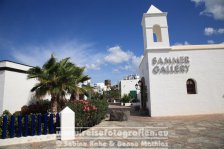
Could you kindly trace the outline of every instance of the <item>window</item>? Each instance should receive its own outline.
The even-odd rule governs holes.
[[[192,79],[188,79],[186,83],[187,89],[187,94],[196,94],[196,84],[194,80]]]
[[[153,28],[153,38],[154,42],[162,42],[161,28],[159,25],[154,25]]]
[[[153,41],[155,42],[159,42],[157,40],[157,36],[154,32],[153,35]]]

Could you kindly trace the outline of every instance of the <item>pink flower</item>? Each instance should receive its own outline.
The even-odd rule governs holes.
[[[92,106],[93,110],[97,110],[96,106],[94,105]]]
[[[86,111],[87,110],[86,105],[83,110],[84,111]]]

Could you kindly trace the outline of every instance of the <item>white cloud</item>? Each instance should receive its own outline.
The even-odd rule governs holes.
[[[207,40],[208,44],[212,44],[216,43],[212,40],[208,40],[208,42]]]
[[[138,72],[138,68],[143,58],[143,55],[138,57],[138,56],[133,55],[130,60],[128,64],[125,65],[120,67],[120,69],[127,71],[133,72],[137,73]]]
[[[132,68],[130,64],[129,65],[125,65],[125,66],[121,68],[124,70],[131,70],[131,68]]]
[[[99,70],[101,65],[104,64],[99,60],[103,59],[104,55],[101,53],[96,53],[92,43],[82,43],[75,40],[71,40],[71,41],[60,42],[54,43],[49,43],[43,46],[29,45],[28,45],[21,47],[13,48],[13,51],[12,56],[17,60],[23,63],[35,66],[37,65],[41,66],[49,58],[52,53],[57,57],[55,58],[61,59],[66,57],[70,57],[72,62],[79,66],[86,66],[87,69],[90,69]]]
[[[224,34],[224,28],[220,28],[216,31],[220,34]]]
[[[199,4],[204,4],[205,7],[203,11],[200,12],[200,15],[203,15],[210,16],[217,20],[224,20],[224,0],[192,0],[190,1],[195,2],[196,6],[201,5]]]
[[[104,54],[96,54],[96,55],[93,53],[91,54],[93,59],[94,59],[93,62],[94,63],[88,64],[85,65],[87,69],[98,70],[100,70],[102,65],[105,65],[103,57],[104,57]],[[90,58],[89,60],[91,60]]]
[[[208,27],[204,29],[204,31],[205,35],[209,36],[210,35],[215,34],[215,32],[216,32],[214,28]]]
[[[44,62],[48,59],[53,52],[56,58],[61,59],[66,57],[70,57],[72,62],[79,66],[85,66],[87,71],[90,70],[97,70],[95,71],[89,71],[90,75],[94,76],[93,80],[100,80],[109,77],[113,78],[115,73],[117,76],[121,75],[134,74],[138,73],[138,67],[143,57],[144,56],[136,56],[133,52],[121,49],[121,46],[115,46],[108,49],[104,51],[96,49],[93,43],[87,43],[79,42],[76,40],[72,40],[70,41],[65,41],[53,43],[48,43],[40,45],[30,45],[16,46],[12,44],[13,46],[7,48],[13,53],[11,53],[15,60],[22,63],[34,66],[42,66]],[[103,69],[101,68],[106,68],[107,72]]]
[[[204,1],[202,0],[191,0],[191,1],[196,3],[197,6],[199,4]]]
[[[105,61],[113,64],[116,64],[129,61],[133,55],[133,53],[129,51],[124,51],[119,47],[121,46],[116,46],[112,47],[107,50],[110,53],[106,56],[105,57]]]
[[[12,47],[11,48],[13,52],[12,51],[12,56],[18,61],[22,63],[34,66],[38,65],[39,66],[43,65],[44,62],[49,58],[52,53],[57,57],[55,58],[61,59],[66,57],[70,57],[72,62],[79,66],[85,66],[87,70],[100,70],[103,65],[113,64],[117,66],[118,67],[111,71],[114,73],[118,73],[122,65],[126,65],[121,69],[124,70],[133,71],[137,71],[140,62],[143,56],[139,57],[135,56],[132,51],[125,51],[120,48],[120,46],[116,46],[112,47],[107,50],[107,53],[102,52],[98,52],[94,49],[94,45],[90,43],[82,43],[75,40],[70,40],[72,41],[58,42],[56,44],[52,43],[46,43],[48,44],[42,46],[34,45],[26,45],[21,47],[17,46],[16,48]]]
[[[135,56],[132,57],[132,66],[134,70],[138,70],[138,68],[143,58],[143,55],[139,57]]]
[[[118,69],[113,69],[112,72],[114,74],[120,73],[120,70]]]
[[[100,70],[100,68],[101,70],[100,65],[94,64],[86,64],[86,68],[89,69],[96,70]]]
[[[211,27],[206,27],[204,30],[204,34],[208,36],[216,34],[216,35],[219,34],[224,34],[224,28],[215,29]]]
[[[173,44],[175,45],[189,45],[191,44],[187,41],[185,41],[183,43],[177,42]]]
[[[185,41],[184,44],[185,45],[189,45],[189,42]]]
[[[108,52],[108,53],[105,57],[105,62],[110,63],[116,66],[116,69],[114,69],[113,68],[112,73],[120,73],[120,71],[125,71],[127,73],[136,73],[138,72],[138,68],[141,61],[143,57],[144,56],[137,57],[139,56],[134,55],[134,53],[130,51],[126,51],[120,48],[122,47],[119,46],[116,46],[112,47],[107,50]]]

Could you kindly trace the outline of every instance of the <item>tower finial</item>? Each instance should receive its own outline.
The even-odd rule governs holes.
[[[163,13],[163,12],[153,5],[152,4],[147,12],[148,14],[159,13]]]

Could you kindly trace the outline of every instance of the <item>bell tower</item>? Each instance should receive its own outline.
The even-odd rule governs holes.
[[[147,50],[165,49],[170,49],[169,36],[168,32],[167,17],[167,13],[161,11],[153,5],[152,4],[146,14],[145,12],[142,19],[142,24],[144,40],[144,52],[149,51]]]

